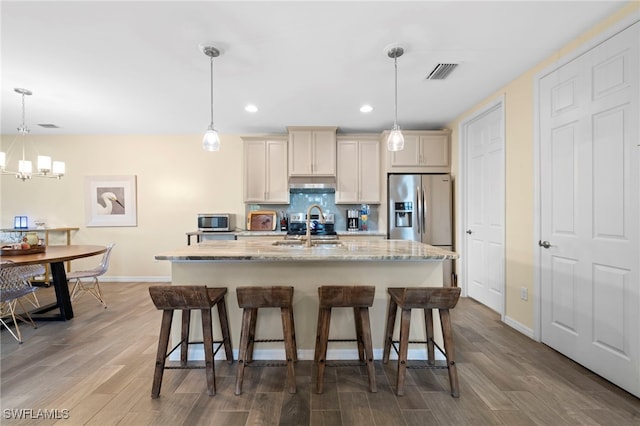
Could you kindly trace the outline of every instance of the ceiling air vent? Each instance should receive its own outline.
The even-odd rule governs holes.
[[[445,63],[441,63],[436,65],[432,71],[427,75],[426,80],[441,80],[446,79],[449,75],[459,64]]]
[[[58,128],[60,127],[54,124],[38,124],[38,126],[45,128]]]

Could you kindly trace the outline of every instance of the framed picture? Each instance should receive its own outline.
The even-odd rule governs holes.
[[[126,175],[122,176],[85,176],[85,209],[86,227],[93,227],[137,226],[136,189],[136,175]]]

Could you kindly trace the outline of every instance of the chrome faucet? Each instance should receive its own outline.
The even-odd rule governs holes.
[[[325,223],[324,214],[320,205],[316,204],[312,204],[308,208],[306,216],[306,247],[311,247],[311,225],[310,227],[311,219],[311,212],[314,207],[318,209],[320,213],[320,220],[323,225]]]

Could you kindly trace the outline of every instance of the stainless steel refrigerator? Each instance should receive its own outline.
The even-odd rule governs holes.
[[[452,187],[450,174],[388,174],[388,238],[419,241],[430,245],[452,250]],[[453,261],[447,261],[443,264],[445,285],[452,285]]]

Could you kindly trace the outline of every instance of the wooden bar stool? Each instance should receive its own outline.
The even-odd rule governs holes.
[[[324,370],[327,365],[326,357],[328,342],[346,342],[357,341],[359,361],[366,364],[369,380],[369,387],[371,392],[377,392],[374,367],[369,312],[368,308],[372,306],[375,293],[375,286],[322,286],[318,288],[319,298],[319,306],[315,352],[314,360],[317,366],[316,389],[317,393],[323,393]],[[332,309],[340,307],[353,308],[356,333],[356,339],[329,339],[330,322]]]
[[[283,286],[269,286],[265,287],[253,286],[239,287],[236,290],[239,308],[243,308],[243,312],[235,394],[241,395],[245,367],[251,365],[274,366],[287,366],[287,380],[290,393],[296,393],[296,385],[294,363],[297,359],[297,352],[293,311],[293,287]],[[255,339],[258,308],[280,308],[281,312],[283,331],[283,339]],[[253,357],[254,343],[261,342],[284,342],[286,357],[286,364],[271,363],[265,364],[259,364],[253,363]]]
[[[183,369],[204,368],[206,372],[208,395],[213,396],[216,390],[214,366],[214,356],[223,345],[229,363],[233,363],[233,355],[230,337],[225,296],[227,292],[227,288],[210,288],[199,285],[191,286],[149,286],[150,295],[155,307],[163,312],[151,397],[155,398],[159,397],[164,369]],[[189,342],[190,319],[192,310],[201,310],[203,342]],[[182,310],[181,341],[167,353],[174,310]],[[205,365],[189,365],[187,361],[188,348],[189,344],[204,344]],[[222,341],[213,341],[211,309],[217,305],[222,335]],[[166,366],[166,358],[179,347],[181,348],[180,361],[179,365]],[[214,344],[219,345],[214,350]]]
[[[404,395],[406,369],[409,368],[407,357],[409,343],[427,343],[428,365],[415,368],[447,368],[448,372],[452,397],[459,397],[459,388],[457,372],[455,361],[455,350],[449,310],[454,308],[459,300],[460,288],[456,287],[418,287],[414,288],[388,288],[389,299],[383,355],[383,363],[388,363],[391,345],[398,354],[398,366],[396,392],[399,396]],[[415,308],[424,310],[426,337],[426,341],[409,341],[411,310]],[[444,343],[444,351],[435,343],[433,337],[433,310],[438,310],[441,324]],[[393,340],[393,334],[398,306],[401,310],[400,341]],[[446,366],[436,365],[434,347],[446,356]],[[399,341],[399,351],[396,345]]]

